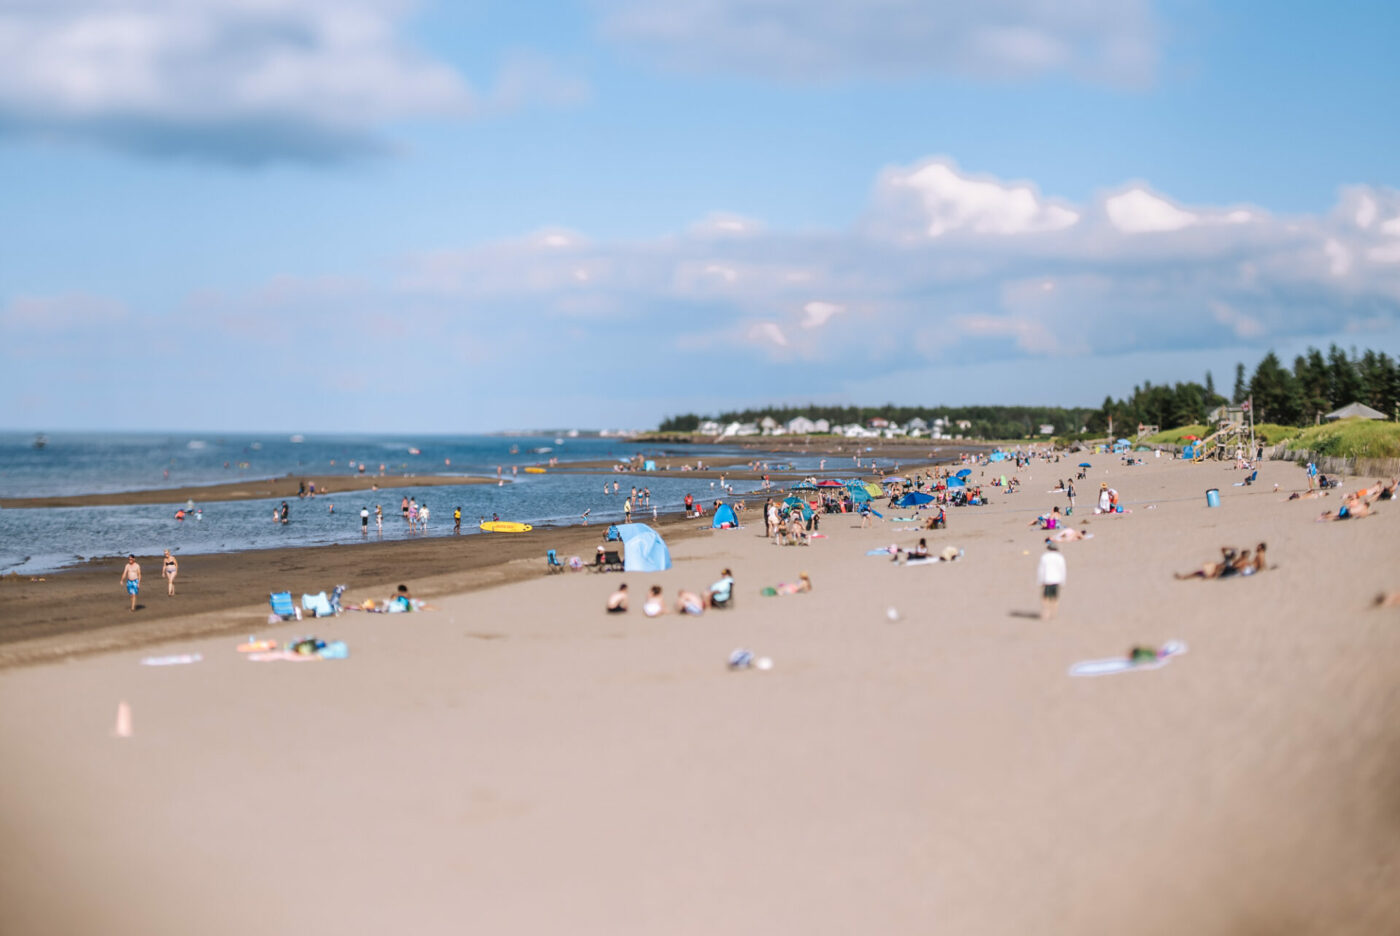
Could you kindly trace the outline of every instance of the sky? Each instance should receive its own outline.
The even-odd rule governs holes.
[[[0,427],[33,431],[98,429],[470,432],[522,428],[649,428],[668,415],[774,403],[1096,405],[1145,381],[1233,380],[1234,363],[1330,344],[1400,353],[1400,5],[1182,0],[583,0],[553,3],[421,0],[13,0],[0,6]]]

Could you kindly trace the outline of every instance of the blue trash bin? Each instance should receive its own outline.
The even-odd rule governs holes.
[[[1206,494],[1208,507],[1213,508],[1218,507],[1220,503],[1219,493],[1218,489],[1213,488],[1207,490]]]

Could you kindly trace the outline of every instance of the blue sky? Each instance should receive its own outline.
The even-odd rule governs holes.
[[[1093,404],[1145,380],[1231,379],[1234,362],[1330,342],[1400,351],[1400,125],[1392,116],[1400,85],[1396,5],[1006,0],[985,3],[692,0],[501,4],[346,0],[53,0],[0,10],[0,272],[0,424],[19,429],[107,428],[473,431],[515,426],[651,426],[665,414],[770,402]]]

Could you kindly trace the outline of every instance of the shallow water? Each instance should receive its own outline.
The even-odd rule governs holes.
[[[678,511],[687,492],[703,503],[717,494],[717,485],[676,472],[618,475],[621,493],[603,495],[603,475],[520,472],[513,483],[414,487],[411,479],[393,475],[459,473],[465,476],[495,478],[497,464],[509,480],[512,464],[522,468],[557,456],[561,465],[576,461],[623,460],[640,451],[676,462],[756,457],[753,453],[707,445],[638,446],[621,440],[592,437],[500,436],[413,437],[309,436],[297,444],[284,435],[96,434],[52,434],[43,450],[33,448],[33,435],[0,434],[0,496],[63,495],[210,484],[289,475],[357,475],[354,465],[364,461],[367,475],[386,467],[380,490],[290,500],[290,524],[273,523],[272,512],[280,498],[204,504],[203,520],[175,521],[174,512],[184,502],[150,505],[0,510],[0,572],[42,573],[98,556],[158,554],[164,548],[188,554],[361,541],[359,509],[384,506],[384,539],[409,537],[399,506],[403,496],[415,497],[432,508],[428,536],[451,535],[453,507],[462,507],[464,532],[475,533],[478,520],[494,516],[533,524],[574,523],[588,509],[591,523],[622,519],[622,502],[633,484],[651,489],[654,507]],[[819,459],[783,454],[772,457],[815,472]],[[633,517],[644,521],[652,509],[639,506]],[[370,540],[380,536],[371,515]]]

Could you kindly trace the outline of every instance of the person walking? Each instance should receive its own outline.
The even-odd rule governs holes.
[[[453,530],[454,534],[460,534],[461,530],[461,522],[462,514],[461,507],[458,506],[454,508],[453,520],[454,518],[454,526]]]
[[[168,590],[168,596],[174,596],[174,581],[178,571],[178,563],[171,553],[169,549],[165,549],[162,563],[162,571],[163,577],[167,580]]]
[[[1052,620],[1056,613],[1061,587],[1066,581],[1067,573],[1065,559],[1054,542],[1046,542],[1046,552],[1042,554],[1037,570],[1037,582],[1042,590],[1041,620],[1045,621]]]
[[[126,565],[123,570],[120,580],[126,589],[130,597],[130,610],[134,613],[137,609],[137,597],[139,593],[141,578],[141,568],[134,554],[130,554]]]

